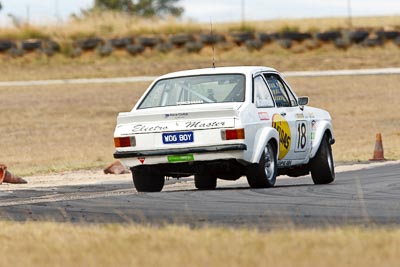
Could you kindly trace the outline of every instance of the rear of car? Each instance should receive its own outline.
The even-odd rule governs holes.
[[[245,131],[239,116],[240,111],[245,101],[246,75],[240,73],[201,74],[187,76],[162,78],[155,82],[140,100],[131,112],[119,114],[114,136],[116,150],[114,157],[121,160],[124,164],[133,170],[134,176],[143,173],[147,180],[155,180],[149,176],[164,176],[181,177],[193,175],[211,175],[215,177],[237,178],[244,174],[243,167],[246,163],[246,155],[247,145],[245,137]]]

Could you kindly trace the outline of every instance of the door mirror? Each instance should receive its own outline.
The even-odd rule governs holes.
[[[299,96],[298,101],[299,106],[304,106],[308,104],[309,100],[309,98],[307,97],[300,97]]]

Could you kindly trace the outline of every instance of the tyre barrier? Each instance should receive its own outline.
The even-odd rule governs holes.
[[[59,44],[51,40],[45,40],[43,41],[42,42],[42,47],[40,51],[44,54],[49,57],[53,56],[54,54],[60,52],[61,50],[61,48]]]
[[[97,54],[102,57],[105,57],[111,55],[113,51],[113,46],[109,43],[107,41],[107,43],[99,45],[98,44],[97,50]]]
[[[397,38],[399,35],[400,37],[400,32],[396,31],[377,31],[376,34],[378,38],[385,40],[393,40]]]
[[[327,32],[318,33],[316,34],[316,38],[321,41],[324,42],[328,42],[333,41],[342,37],[342,33],[339,31],[325,31]]]
[[[159,42],[160,44],[160,38],[156,37],[140,37],[138,40],[141,46],[146,47],[152,48],[156,46]]]
[[[26,52],[22,49],[17,47],[12,47],[11,49],[7,50],[7,54],[12,57],[15,58],[23,56],[25,53]]]
[[[280,39],[285,39],[293,41],[301,42],[307,39],[311,39],[312,37],[313,36],[309,33],[291,32],[284,32],[279,35]]]
[[[100,44],[104,42],[102,39],[98,38],[87,38],[89,39],[79,40],[75,42],[75,46],[79,47],[80,48],[84,51],[93,50]]]
[[[157,51],[162,53],[166,53],[170,52],[174,48],[172,44],[168,42],[166,43],[159,43],[155,48]]]
[[[278,42],[281,47],[285,49],[289,49],[291,48],[293,43],[292,44],[292,40],[288,39],[280,39]]]
[[[256,36],[257,39],[264,44],[265,44],[269,43],[273,41],[273,36],[271,34],[263,33],[257,33]]]
[[[276,41],[280,39],[280,33],[273,33],[269,34],[272,40]]]
[[[16,45],[13,41],[5,40],[0,40],[0,52],[4,52],[14,47],[16,47]]]
[[[349,48],[351,46],[351,42],[348,39],[344,38],[339,38],[334,40],[334,46],[339,49],[345,50]]]
[[[201,51],[204,46],[203,43],[194,41],[195,42],[189,42],[185,44],[185,48],[186,52],[191,53],[197,53]]]
[[[21,49],[27,52],[30,52],[36,50],[41,50],[42,48],[42,40],[34,39],[30,39],[32,40],[25,40],[21,42]]]
[[[356,31],[348,33],[348,38],[351,43],[359,44],[363,42],[368,37],[370,33],[368,31],[364,31],[360,30],[361,31]]]
[[[247,32],[234,32],[236,33],[231,33],[231,37],[233,42],[237,45],[239,46],[243,44],[247,41],[249,40],[253,40],[255,36],[254,35],[253,33]]]
[[[290,49],[295,46],[294,52],[300,53],[309,50],[316,49],[331,41],[335,47],[339,49],[346,49],[353,45],[357,45],[361,47],[377,47],[385,45],[386,41],[391,41],[398,46],[400,46],[400,31],[370,30],[362,30],[351,31],[327,31],[314,34],[309,33],[293,32],[270,33],[260,32],[255,33],[251,32],[234,32],[227,35],[206,33],[192,34],[186,33],[170,35],[150,36],[119,37],[106,40],[96,37],[77,40],[69,44],[64,45],[62,50],[58,43],[48,39],[31,39],[18,42],[11,40],[0,40],[0,53],[7,54],[12,57],[20,57],[30,52],[37,51],[49,57],[60,52],[73,58],[81,56],[83,52],[89,51],[93,51],[102,57],[111,55],[116,49],[123,49],[132,55],[142,54],[147,47],[161,53],[168,53],[177,48],[182,49],[189,53],[198,53],[206,46],[214,45],[221,51],[227,51],[232,49],[236,46],[244,46],[250,51],[256,51],[261,49],[267,44],[274,42],[284,49]],[[303,45],[298,46],[299,42]]]
[[[393,40],[394,44],[400,47],[400,36],[398,37]]]
[[[246,48],[250,51],[257,51],[261,49],[262,49],[262,48],[264,44],[264,43],[259,40],[255,39],[256,40],[248,40],[245,42]]]
[[[114,38],[109,40],[110,45],[115,48],[118,49],[122,49],[126,47],[128,45],[133,43],[134,39],[132,37],[129,37],[125,38]]]
[[[61,49],[60,45],[56,42],[51,40],[46,40],[48,41],[44,41],[43,44],[44,47],[52,50],[55,52],[60,52],[61,50]]]
[[[145,47],[140,44],[130,44],[126,46],[126,50],[129,54],[134,56],[135,55],[141,54],[143,51],[144,53]]]
[[[174,35],[169,38],[170,43],[178,47],[181,47],[190,42],[192,42],[195,40],[193,36],[194,35],[188,34],[176,34],[178,35]]]
[[[226,40],[225,36],[220,34],[200,34],[199,38],[200,42],[201,42],[206,45],[213,45],[218,43],[225,42]]]
[[[50,48],[46,47],[42,49],[42,53],[46,55],[47,57],[51,57],[54,56],[55,52],[56,54],[56,51]]]
[[[382,46],[384,43],[383,39],[379,38],[380,37],[376,37],[374,38],[368,38],[363,41],[362,44],[365,47],[373,47]]]

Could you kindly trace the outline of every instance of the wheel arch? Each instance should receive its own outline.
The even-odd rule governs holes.
[[[328,140],[331,145],[335,143],[334,134],[332,124],[330,121],[325,120],[323,121],[318,122],[317,130],[316,130],[314,135],[314,139],[312,143],[312,147],[310,155],[310,158],[314,158],[316,154],[325,135],[329,136],[328,137]]]
[[[252,163],[258,163],[265,148],[270,141],[273,144],[277,154],[277,159],[279,156],[279,135],[276,129],[274,128],[264,128],[259,130],[256,136],[254,144],[252,157],[251,160]]]

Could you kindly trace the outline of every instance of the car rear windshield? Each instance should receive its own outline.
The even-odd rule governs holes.
[[[169,106],[200,104],[214,103],[235,102],[243,102],[244,100],[245,77],[241,74],[216,74],[212,75],[188,76],[183,77],[164,79],[159,81],[152,87],[138,107],[140,109]]]

